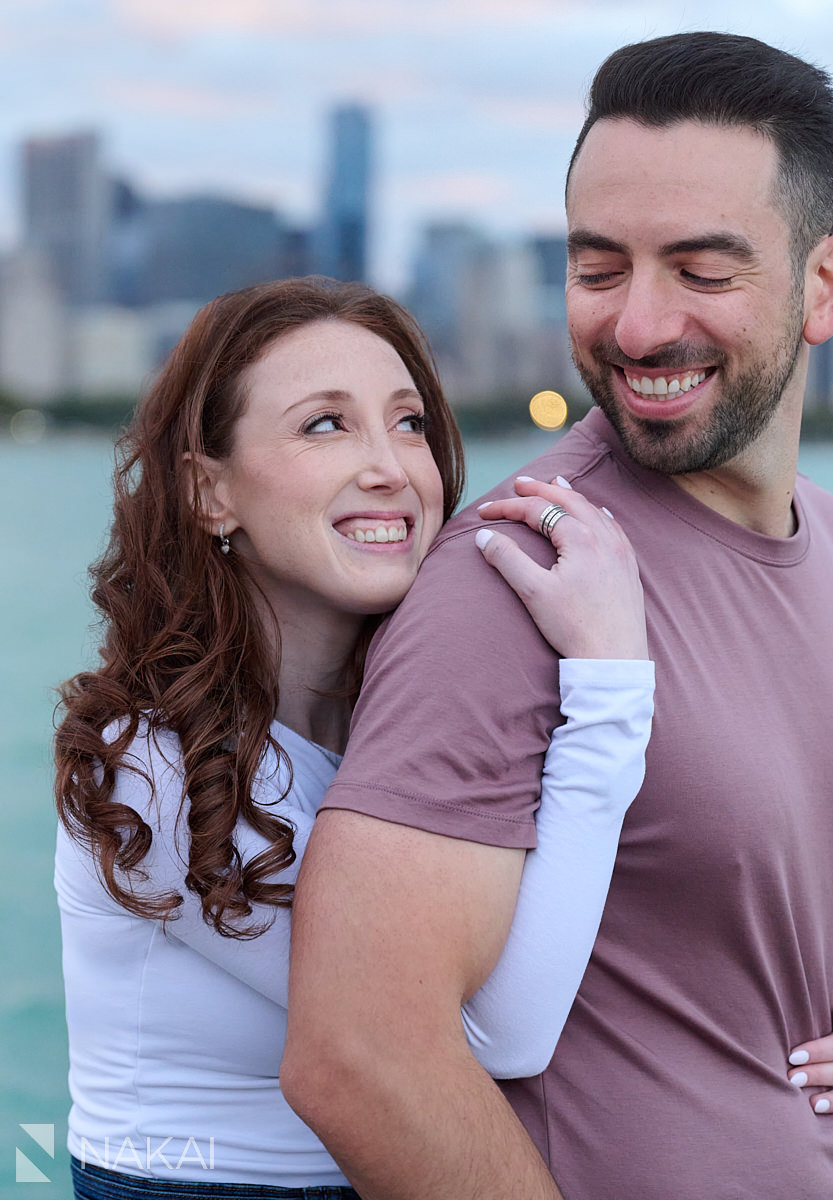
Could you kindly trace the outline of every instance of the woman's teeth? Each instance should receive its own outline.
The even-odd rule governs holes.
[[[346,538],[362,543],[387,543],[404,541],[407,536],[407,526],[405,521],[390,525],[379,524],[374,528],[363,529],[359,528],[353,529],[345,533]]]
[[[649,395],[666,399],[672,398],[691,389],[705,380],[707,372],[701,371],[680,376],[676,375],[669,377],[632,377],[626,374],[626,379],[631,389],[639,395]]]

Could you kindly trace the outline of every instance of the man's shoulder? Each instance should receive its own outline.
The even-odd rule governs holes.
[[[833,552],[833,495],[825,489],[805,475],[799,474],[796,481],[794,504],[800,520],[809,532],[813,562],[830,562]]]
[[[513,481],[519,475],[526,475],[549,483],[559,474],[578,486],[611,461],[615,436],[603,415],[594,408],[587,416],[577,423],[547,451],[530,462],[520,465],[508,476],[469,504],[447,523],[434,542],[429,555],[448,542],[452,542],[461,535],[482,527],[483,522],[478,514],[478,505],[486,501],[514,496]]]
[[[449,521],[430,548],[413,585],[398,608],[385,619],[376,636],[368,660],[369,670],[381,657],[387,661],[402,654],[429,653],[433,659],[446,655],[458,662],[468,654],[481,654],[498,639],[502,647],[512,643],[514,652],[540,655],[543,639],[512,588],[484,558],[474,543],[476,531],[491,524],[515,540],[533,561],[549,569],[555,560],[551,543],[524,523],[505,520],[485,522],[477,512],[478,499]],[[520,473],[550,482],[558,474],[572,481],[598,505],[611,499],[610,481],[619,469],[612,461],[612,446],[604,435],[610,429],[604,417],[595,410],[546,452],[495,486],[486,496],[492,498],[513,496],[512,480]]]

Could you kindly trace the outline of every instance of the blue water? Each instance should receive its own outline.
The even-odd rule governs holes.
[[[0,796],[0,898],[5,919],[0,926],[0,961],[4,966],[0,1002],[0,1197],[19,1200],[21,1184],[15,1182],[16,1146],[48,1179],[36,1194],[43,1200],[64,1200],[69,1195],[65,1143],[68,1104],[58,928],[51,883],[54,834],[50,768],[50,742],[55,683],[95,660],[95,640],[88,628],[91,616],[86,594],[86,566],[101,548],[109,517],[109,483],[112,449],[104,439],[91,436],[72,436],[26,445],[0,439],[0,511],[3,515],[0,587],[0,628],[3,634],[0,740],[3,786]],[[469,445],[470,497],[475,497],[551,444],[551,434],[531,433],[491,442],[472,440]],[[809,444],[802,449],[801,469],[833,492],[833,445]],[[51,1157],[20,1128],[21,1122],[55,1126],[55,1159]]]

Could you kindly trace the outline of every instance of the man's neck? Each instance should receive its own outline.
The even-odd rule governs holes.
[[[741,474],[737,475],[722,468],[717,470],[671,477],[676,484],[699,501],[728,519],[748,529],[773,537],[791,537],[796,530],[796,520],[792,505],[796,471],[780,473],[778,479],[768,479],[766,483],[753,481]]]
[[[727,463],[715,469],[670,477],[678,486],[721,515],[747,529],[773,537],[784,538],[792,536],[797,528],[792,505],[797,472],[802,406],[802,392],[796,385],[784,399],[764,431],[747,447]]]

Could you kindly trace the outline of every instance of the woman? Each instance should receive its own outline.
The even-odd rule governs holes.
[[[361,286],[302,279],[269,284],[217,299],[199,313],[141,406],[123,441],[110,546],[94,569],[94,599],[105,621],[101,666],[64,686],[64,718],[56,739],[59,836],[55,875],[62,915],[73,1104],[69,1136],[76,1196],[85,1200],[156,1195],[356,1196],[332,1159],[285,1103],[278,1078],[284,1036],[290,894],[312,821],[345,744],[365,648],[379,617],[402,600],[433,537],[460,499],[461,442],[420,333],[403,309]],[[571,699],[568,662],[563,667],[564,708],[582,716],[555,732],[543,789],[556,797],[541,820],[539,852],[529,857],[521,898],[537,893],[495,973],[463,1012],[472,1047],[492,1073],[519,1074],[512,996],[518,973],[527,971],[552,1043],[580,980],[603,902],[622,814],[640,782],[651,697],[650,663],[636,662],[622,672],[621,712],[593,712],[593,667]],[[544,502],[557,496],[587,537],[560,617],[530,604],[546,633],[568,652],[586,598],[617,603],[617,658],[646,658],[641,592],[632,555],[613,521],[564,488],[527,485],[522,515],[556,535],[560,510]],[[560,886],[590,914],[578,940],[571,919],[557,956],[540,950],[558,922]],[[579,842],[559,871],[546,864],[572,836]],[[549,891],[543,931],[532,925]],[[589,819],[581,788],[598,800]],[[587,771],[580,788],[571,783],[578,763]]]

